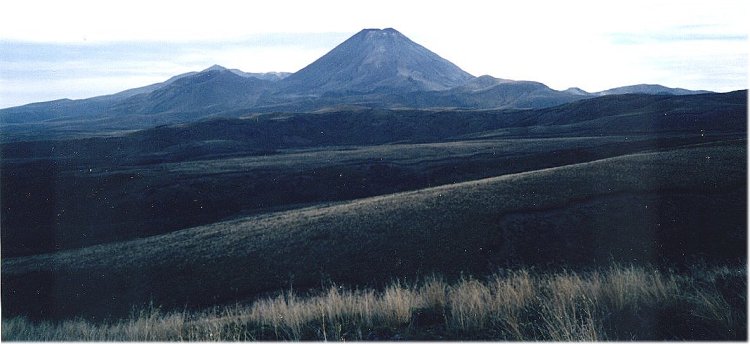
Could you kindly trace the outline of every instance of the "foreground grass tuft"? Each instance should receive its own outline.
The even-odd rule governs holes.
[[[703,268],[684,274],[638,267],[614,266],[607,269],[585,272],[533,273],[526,270],[502,271],[485,279],[463,278],[452,284],[437,276],[430,276],[415,284],[396,282],[381,291],[349,289],[337,286],[303,297],[289,290],[275,297],[260,299],[251,304],[220,307],[200,312],[163,312],[155,307],[133,314],[129,319],[108,323],[93,323],[80,319],[61,322],[32,322],[22,317],[2,319],[2,340],[151,341],[321,340],[369,340],[432,339],[595,341],[600,340],[746,340],[746,268]]]

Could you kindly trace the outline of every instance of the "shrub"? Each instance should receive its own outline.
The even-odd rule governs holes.
[[[556,273],[532,274],[528,270],[506,271],[484,279],[462,278],[451,285],[434,274],[415,284],[396,282],[382,290],[353,290],[336,286],[302,297],[289,290],[274,297],[262,298],[248,305],[225,306],[194,313],[180,312],[164,313],[155,306],[133,314],[130,318],[110,323],[94,323],[80,319],[58,322],[32,322],[22,316],[2,320],[2,340],[67,341],[124,341],[303,340],[491,339],[496,340],[544,340],[565,341],[690,339],[695,340],[746,340],[746,272],[744,268],[708,267],[685,274],[631,266],[613,266],[607,269],[582,273],[566,271]]]

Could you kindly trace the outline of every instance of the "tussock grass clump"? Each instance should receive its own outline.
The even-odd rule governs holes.
[[[551,340],[558,341],[636,340],[742,340],[746,339],[746,268],[704,268],[686,274],[629,266],[613,266],[607,269],[584,272],[533,273],[527,270],[503,271],[484,279],[463,277],[451,284],[438,276],[430,276],[417,283],[395,282],[381,291],[350,289],[335,285],[303,297],[291,290],[244,305],[225,306],[199,312],[164,312],[154,307],[135,313],[128,319],[106,323],[93,323],[80,319],[58,322],[33,322],[21,317],[2,319],[2,340],[49,340],[192,341],[233,340],[368,340],[429,339]]]

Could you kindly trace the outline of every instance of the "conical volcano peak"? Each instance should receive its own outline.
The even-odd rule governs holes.
[[[227,70],[226,68],[220,65],[216,64],[215,64],[210,67],[203,70],[201,72],[219,71],[223,71]]]
[[[372,28],[367,28],[369,29],[364,29],[359,33],[362,34],[368,34],[385,36],[388,35],[398,35],[403,36],[401,33],[393,28],[386,28],[382,29]]]
[[[473,77],[450,62],[411,40],[393,28],[384,29],[364,29],[345,41],[321,58],[284,80],[287,90],[314,95],[332,91],[370,92],[378,89],[382,90],[423,91],[443,90],[462,85]]]
[[[373,28],[371,29],[364,29],[350,39],[356,40],[359,39],[367,41],[376,42],[407,42],[411,44],[416,44],[408,38],[398,31],[392,28],[378,29]]]

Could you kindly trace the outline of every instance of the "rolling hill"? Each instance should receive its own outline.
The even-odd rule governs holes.
[[[747,90],[716,93],[642,84],[591,93],[575,87],[559,92],[539,82],[471,75],[395,30],[364,29],[296,73],[250,73],[218,66],[173,77],[163,82],[90,99],[50,101],[0,110],[0,227],[3,323],[82,317],[108,323],[149,305],[169,311],[237,304],[287,288],[305,292],[333,280],[358,290],[438,274],[460,286],[470,282],[464,276],[484,276],[511,268],[597,272],[600,267],[631,263],[641,269],[686,270],[698,264],[744,266],[747,260]],[[747,282],[736,270],[731,287],[716,279],[710,288],[734,288]],[[634,326],[657,320],[638,317]],[[734,300],[733,307],[747,302]]]
[[[397,277],[403,278],[438,271],[449,275],[490,272],[497,267],[518,264],[582,266],[612,262],[690,264],[691,259],[730,261],[746,255],[746,140],[692,146],[624,156],[334,204],[304,208],[235,219],[158,236],[43,255],[3,259],[3,313],[50,317],[127,314],[132,306],[153,301],[165,307],[204,306],[239,300],[264,292],[293,285],[295,289],[318,285],[323,278],[343,283],[376,285]]]
[[[1,194],[2,257],[34,254],[165,233],[245,214],[326,201],[340,201],[588,161],[641,151],[745,137],[747,125],[746,92],[684,96],[623,95],[589,99],[541,110],[455,111],[376,110],[367,109],[313,113],[251,115],[241,119],[220,119],[155,128],[115,137],[5,143],[0,146],[1,189],[15,191]]]

